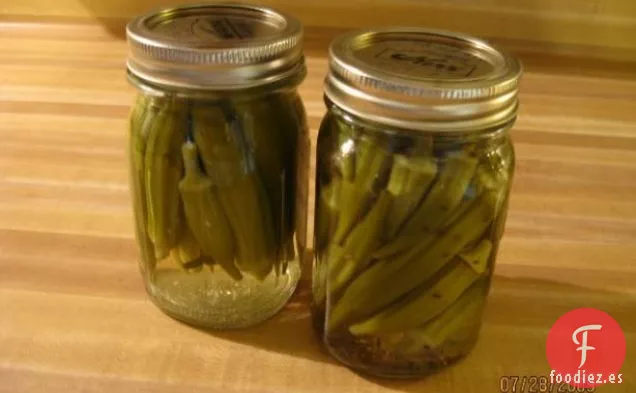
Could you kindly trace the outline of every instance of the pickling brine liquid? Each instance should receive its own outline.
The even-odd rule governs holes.
[[[446,325],[449,318],[442,318],[428,326],[380,335],[353,335],[346,329],[340,329],[329,332],[325,332],[325,305],[314,305],[313,316],[314,328],[323,338],[325,344],[331,354],[342,362],[364,373],[371,375],[395,378],[408,378],[430,374],[463,358],[476,344],[480,332],[483,310],[490,283],[484,279],[475,283],[470,294],[476,297],[462,314],[462,322]]]
[[[250,276],[245,276],[241,281],[237,281],[222,270],[207,267],[194,271],[185,272],[170,259],[158,265],[149,284],[149,290],[152,300],[167,313],[190,324],[210,326],[217,328],[238,328],[252,326],[255,320],[265,320],[282,308],[293,293],[300,277],[300,270],[298,259],[288,261],[280,275],[271,274],[262,281]]]

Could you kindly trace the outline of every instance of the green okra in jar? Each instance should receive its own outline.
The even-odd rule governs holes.
[[[509,134],[518,109],[517,87],[522,67],[517,59],[481,40],[457,34],[413,28],[356,31],[335,40],[330,47],[330,67],[324,88],[328,111],[320,127],[317,154],[312,313],[315,327],[329,351],[341,362],[365,373],[389,377],[412,377],[424,375],[450,364],[468,354],[477,341],[494,266],[507,215],[508,200],[515,167],[514,151]]]
[[[300,275],[299,259],[305,245],[306,148],[308,139],[304,107],[296,90],[306,73],[301,45],[302,27],[296,19],[266,8],[243,5],[208,4],[166,9],[137,18],[127,28],[129,46],[128,75],[138,94],[130,114],[129,149],[131,191],[142,275],[149,295],[155,304],[171,316],[192,324],[213,328],[239,328],[259,323],[273,315],[285,305],[295,289]]]

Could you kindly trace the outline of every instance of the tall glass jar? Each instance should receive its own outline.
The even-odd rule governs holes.
[[[255,6],[207,4],[160,10],[136,19],[127,26],[129,47],[128,70],[129,80],[139,91],[130,115],[129,142],[130,183],[143,279],[151,300],[167,314],[191,324],[218,329],[241,328],[262,322],[282,308],[295,290],[300,274],[299,256],[305,244],[305,154],[308,138],[304,107],[296,90],[306,73],[301,45],[303,28],[296,19],[272,10]]]
[[[514,152],[509,133],[517,115],[517,83],[522,67],[516,59],[483,41],[458,34],[413,28],[356,31],[335,40],[330,47],[330,68],[325,85],[325,99],[328,109],[318,134],[312,310],[315,327],[329,351],[340,361],[361,372],[386,377],[414,377],[428,374],[465,356],[476,343],[497,253],[506,220],[508,199],[515,166]]]

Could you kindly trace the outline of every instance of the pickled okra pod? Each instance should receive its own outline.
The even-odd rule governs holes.
[[[353,182],[355,177],[356,159],[356,144],[354,138],[355,134],[354,130],[344,123],[332,119],[332,125],[337,131],[337,144],[336,149],[338,149],[336,156],[337,163],[336,164],[340,171],[342,178],[346,181]]]
[[[178,184],[180,180],[183,168],[179,149],[186,136],[187,109],[175,99],[167,98],[150,124],[147,137],[147,142],[144,156],[145,188],[148,213],[148,234],[154,245],[157,259],[161,259],[166,256],[175,245],[178,236],[179,202]]]
[[[315,247],[317,251],[322,251],[329,241],[330,234],[334,229],[338,219],[339,207],[340,186],[341,182],[339,178],[335,178],[328,184],[322,186],[319,199],[316,204],[316,208],[317,216],[315,225],[316,229],[315,238]]]
[[[155,109],[151,104],[151,99],[141,95],[137,99],[131,111],[129,121],[129,180],[131,189],[133,213],[135,217],[135,234],[137,242],[140,248],[142,259],[145,260],[150,268],[154,268],[156,261],[154,247],[147,233],[147,208],[145,195],[144,154],[145,156],[147,131],[154,115]]]
[[[171,256],[179,265],[188,271],[193,272],[197,272],[203,267],[203,263],[201,260],[201,248],[198,242],[184,218],[183,217],[180,221],[179,237],[178,237],[176,246],[171,251]]]
[[[225,270],[229,275],[238,280],[243,278],[234,265],[234,239],[229,222],[218,200],[218,194],[211,180],[203,174],[200,168],[196,145],[189,141],[183,144],[182,153],[186,171],[184,177],[179,184],[179,189],[183,203],[188,228],[192,233],[204,255],[211,259]]]
[[[145,261],[160,260],[169,255],[179,265],[192,272],[194,265],[218,265],[237,281],[243,278],[241,270],[262,279],[274,268],[281,274],[280,262],[294,257],[293,243],[293,205],[294,167],[295,134],[298,121],[295,117],[296,109],[283,107],[290,104],[285,96],[279,97],[279,115],[267,113],[271,102],[250,101],[240,105],[225,100],[215,106],[203,103],[179,101],[171,97],[152,99],[141,96],[130,115],[131,143],[131,176],[138,236]]]
[[[411,159],[415,162],[421,162],[419,171],[411,171],[410,175],[416,182],[409,186],[410,193],[406,193],[397,204],[395,211],[389,218],[389,238],[395,238],[375,252],[376,258],[385,258],[416,246],[424,241],[430,240],[457,211],[462,199],[476,168],[477,160],[463,155],[450,158],[437,179],[433,180],[435,173],[435,165],[430,158],[426,159]],[[401,221],[396,225],[390,225],[397,217]],[[424,199],[418,207],[413,208],[424,195]],[[432,188],[427,192],[430,183]],[[396,167],[394,162],[394,172]]]
[[[368,320],[352,325],[349,330],[356,335],[385,333],[406,330],[425,324],[438,315],[451,305],[470,287],[477,281],[486,270],[492,246],[489,240],[485,239],[471,253],[463,253],[449,270],[433,285],[424,289],[424,293],[416,293],[414,298],[408,297],[398,304],[392,306]]]
[[[386,176],[389,168],[391,157],[387,149],[369,138],[364,138],[354,141],[350,139],[343,145],[347,146],[342,153],[345,157],[342,164],[343,178],[340,188],[340,199],[341,205],[338,222],[334,234],[334,241],[340,245],[359,219],[370,208],[370,204],[375,198],[374,193],[378,182]],[[355,153],[355,164],[351,162],[354,158],[351,154],[352,149]],[[354,133],[344,128],[346,133]]]
[[[378,262],[362,273],[349,285],[340,299],[335,302],[330,313],[328,324],[330,330],[336,328],[346,320],[366,315],[378,311],[412,290],[430,278],[460,251],[467,244],[482,234],[492,221],[500,198],[498,192],[488,192],[481,195],[469,211],[445,233],[441,235],[429,244],[419,247],[414,248],[407,253],[392,260]],[[373,290],[382,287],[381,291]]]
[[[477,163],[477,159],[461,154],[449,159],[439,178],[435,183],[423,202],[410,218],[403,229],[399,232],[402,234],[411,234],[420,231],[433,231],[447,218],[460,203],[467,187],[473,176]]]
[[[476,283],[469,288],[453,303],[441,314],[427,323],[416,328],[408,330],[405,334],[408,339],[406,348],[400,348],[401,352],[405,354],[413,354],[428,348],[437,348],[441,347],[451,339],[461,340],[468,336],[474,325],[479,323],[478,315],[479,316],[485,302],[484,293],[484,288]]]
[[[370,210],[354,228],[345,241],[340,258],[330,258],[329,276],[330,290],[334,292],[338,291],[356,274],[368,266],[371,261],[371,256],[372,252],[378,245],[382,237],[383,227],[383,221],[388,213],[393,199],[389,193],[382,191]]]
[[[266,100],[233,102],[232,107],[241,123],[241,127],[245,135],[247,145],[256,147],[251,149],[257,172],[261,179],[266,192],[265,197],[266,207],[271,213],[274,240],[277,256],[274,261],[277,274],[280,273],[280,261],[294,256],[288,255],[294,216],[293,200],[285,200],[286,196],[292,195],[295,184],[295,149],[297,129],[299,125],[294,115],[295,111],[291,106],[290,98],[281,93],[269,95]]]
[[[338,248],[332,243],[327,247],[339,251],[328,259],[330,270],[339,273],[327,278],[332,298],[326,318],[327,331],[332,332],[343,327],[353,336],[407,334],[411,341],[410,348],[402,351],[405,355],[419,349],[444,345],[470,326],[470,319],[477,316],[483,305],[483,298],[470,299],[470,295],[483,288],[477,284],[486,278],[493,247],[487,229],[491,228],[498,236],[493,240],[498,242],[507,201],[507,178],[489,165],[467,155],[458,155],[449,159],[435,179],[434,169],[429,169],[421,188],[407,188],[406,182],[410,174],[402,163],[402,156],[393,157],[391,174],[386,188],[394,203],[402,196],[421,200],[417,209],[410,205],[386,210],[384,220],[379,216],[376,220],[386,223],[396,219],[400,210],[420,213],[411,215],[404,227],[397,225],[390,227],[383,243],[377,242],[369,258],[373,263],[363,261],[358,270],[352,269],[352,258],[346,258],[346,247]],[[354,249],[368,243],[368,238],[353,236],[362,226],[364,217],[353,226],[344,244]],[[449,321],[445,330],[439,321]],[[431,218],[431,222],[426,222],[425,217]],[[432,184],[429,191],[426,184]]]
[[[453,337],[461,339],[467,335],[464,331],[468,329],[473,329],[473,325],[479,323],[478,317],[485,303],[484,288],[477,285],[473,285],[449,308],[441,315],[419,329],[418,331],[422,336],[426,337],[427,344],[432,347],[439,347]]]
[[[473,198],[468,198],[464,197],[455,207],[450,213],[445,213],[442,220],[438,220],[435,225],[427,224],[423,225],[423,230],[417,231],[407,234],[404,233],[385,243],[384,245],[374,252],[374,257],[381,260],[393,257],[415,247],[421,250],[427,244],[435,239],[436,235],[447,230],[469,210],[479,195],[486,190],[495,190],[502,185],[496,185],[491,176],[478,166],[475,176],[467,187],[473,189]]]
[[[251,274],[260,280],[264,279],[273,268],[276,254],[272,217],[263,183],[256,168],[241,125],[221,107],[200,105],[192,108],[192,132],[206,172],[218,189],[218,198],[222,208],[227,217],[233,232],[236,246],[236,262],[241,271]]]
[[[395,200],[388,215],[387,230],[386,238],[390,239],[394,237],[408,219],[429,189],[430,184],[434,181],[437,170],[437,166],[434,160],[429,157],[419,158],[410,158],[403,155],[397,155],[394,157],[391,175],[387,189],[394,197]]]

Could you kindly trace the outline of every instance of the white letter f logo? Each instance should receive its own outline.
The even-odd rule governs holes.
[[[588,350],[595,350],[595,348],[587,345],[587,338],[589,330],[601,330],[602,325],[585,325],[587,326],[582,326],[574,331],[572,338],[575,344],[580,345],[578,344],[582,345],[576,349],[582,352],[581,358],[581,362],[578,368],[580,368],[585,364],[586,360],[586,354]],[[577,336],[579,332],[583,332],[582,337],[582,343],[578,342]]]

